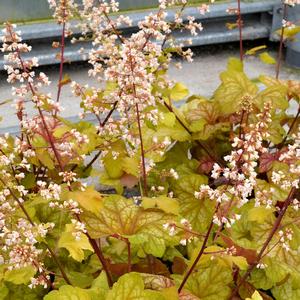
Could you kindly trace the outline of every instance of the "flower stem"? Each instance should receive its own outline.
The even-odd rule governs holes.
[[[60,61],[59,78],[57,94],[56,102],[59,102],[61,93],[62,85],[63,72],[64,60],[65,41],[65,28],[66,24],[64,20],[62,27],[61,44]]]
[[[277,62],[276,69],[276,79],[280,78],[279,77],[280,67],[281,67],[282,55],[283,50],[284,34],[285,28],[283,24],[282,23],[280,38],[280,42],[279,46]],[[287,18],[287,14],[288,6],[287,4],[283,4],[283,15],[282,20],[285,20]]]
[[[256,266],[260,261],[264,255],[264,253],[269,244],[280,226],[282,220],[289,206],[293,199],[293,197],[296,191],[296,187],[293,187],[283,205],[283,206],[278,214],[277,218],[269,234],[260,251],[256,259],[256,262],[250,265],[248,269],[237,285],[234,289],[231,294],[231,297],[228,299],[231,299],[237,294],[240,287],[247,279],[248,277]]]
[[[29,222],[32,226],[35,226],[35,224],[26,210],[26,209],[19,199],[14,193],[11,188],[7,186],[7,185],[1,177],[0,179],[1,183],[8,188],[12,196],[18,204],[21,209]],[[67,284],[72,285],[62,265],[58,259],[56,255],[47,243],[45,241],[45,244],[51,255],[58,267],[62,275]]]
[[[144,149],[142,133],[141,129],[141,125],[140,114],[138,104],[136,104],[136,109],[137,119],[139,134],[141,149],[142,166],[143,176],[143,188],[144,194],[147,198],[147,176],[145,162],[145,153]]]
[[[197,256],[192,265],[184,277],[178,289],[178,293],[180,293],[182,290],[188,279],[194,270],[197,265],[197,264],[204,253],[208,240],[212,231],[213,226],[214,224],[212,219],[206,234],[202,245],[200,250]],[[215,209],[215,213],[214,214],[218,211],[220,204],[221,203],[218,203]]]
[[[243,43],[242,26],[243,26],[241,12],[241,1],[239,0],[237,0],[238,8],[237,12],[238,16],[238,21],[237,19],[239,31],[239,38],[240,54],[240,60],[243,61],[243,55],[244,57],[243,50]]]

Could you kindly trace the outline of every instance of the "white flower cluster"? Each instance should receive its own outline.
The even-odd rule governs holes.
[[[19,219],[13,230],[14,224],[8,224],[2,227],[0,235],[2,241],[3,241],[1,250],[2,254],[0,257],[0,264],[6,264],[9,270],[18,269],[28,266],[33,266],[38,274],[40,274],[36,280],[33,280],[29,286],[32,287],[41,284],[46,288],[48,284],[47,280],[45,280],[43,261],[40,257],[45,251],[36,247],[40,238],[43,238],[47,235],[48,231],[54,228],[55,224],[51,223],[39,224],[32,224],[27,221],[29,220]],[[43,276],[44,280],[40,280]]]
[[[57,19],[58,23],[61,24],[66,23],[64,24],[69,25],[67,22],[73,17],[76,10],[78,6],[74,0],[48,0],[49,6],[50,8],[54,10],[53,15],[54,18]],[[65,33],[67,37],[68,36],[72,33],[68,29]]]
[[[82,211],[82,210],[79,206],[78,202],[72,199],[68,199],[70,200],[66,200],[61,203],[57,201],[52,201],[49,203],[49,207],[53,208],[57,208],[68,211],[75,214],[75,215],[79,215]]]
[[[290,6],[294,7],[295,5],[300,4],[300,0],[283,0],[283,3]]]
[[[44,181],[39,180],[38,179],[37,184],[40,188],[40,195],[44,198],[48,200],[53,200],[51,199],[58,200],[60,199],[61,190],[61,186],[55,183],[50,183],[47,188],[47,183]]]
[[[46,104],[49,106],[48,111],[55,113],[62,110],[62,109],[58,103],[51,100],[51,95],[46,95],[37,91],[42,86],[46,86],[50,84],[49,78],[42,72],[36,75],[32,68],[38,67],[38,59],[34,57],[33,58],[24,60],[21,54],[30,52],[33,49],[25,43],[22,43],[22,39],[20,35],[20,32],[15,30],[16,26],[9,23],[4,23],[5,27],[2,31],[3,35],[0,37],[3,43],[2,46],[1,51],[8,54],[3,55],[6,62],[4,68],[8,74],[8,82],[13,84],[19,82],[19,87],[13,87],[13,95],[18,96],[15,104],[17,109],[17,115],[21,123],[26,121],[24,119],[25,115],[23,111],[25,107],[24,103],[27,97],[29,97],[35,105],[39,108]]]
[[[279,242],[282,248],[286,251],[290,251],[290,246],[289,244],[293,237],[293,230],[289,228],[288,227],[285,231],[281,230],[278,232],[279,238]]]
[[[249,197],[252,193],[253,189],[256,185],[256,179],[257,175],[256,168],[258,164],[259,154],[266,152],[266,148],[262,144],[264,139],[268,137],[267,128],[271,121],[270,109],[270,105],[266,103],[264,112],[257,115],[258,122],[254,125],[250,125],[250,130],[244,134],[244,138],[235,137],[232,146],[235,150],[232,151],[230,155],[225,156],[224,159],[228,163],[228,167],[222,167],[218,164],[215,164],[212,171],[212,178],[217,179],[221,177],[225,178],[228,183],[223,189],[214,189],[207,185],[202,185],[199,192],[195,192],[196,198],[201,198],[207,196],[211,199],[220,203],[229,201],[231,199],[235,199],[237,205],[241,206],[248,202]]]
[[[74,226],[75,231],[71,233],[73,234],[72,235],[76,238],[75,239],[79,241],[81,238],[82,233],[86,233],[87,231],[84,223],[81,222],[77,220],[73,219],[71,221]]]

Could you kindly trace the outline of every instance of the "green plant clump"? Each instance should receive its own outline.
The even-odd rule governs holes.
[[[188,1],[160,1],[159,9],[139,24],[139,31],[126,38],[117,28],[122,23],[131,23],[126,17],[109,18],[117,9],[116,1],[96,1],[84,1],[81,8],[74,6],[73,1],[53,1],[49,3],[63,31],[62,40],[56,44],[60,51],[60,70],[57,97],[53,99],[43,92],[43,86],[50,84],[46,74],[32,71],[38,64],[36,59],[26,59],[23,55],[31,50],[11,24],[7,23],[2,36],[2,51],[6,53],[8,81],[13,84],[20,129],[18,136],[6,134],[0,137],[0,299],[91,300],[123,300],[128,299],[193,300],[258,299],[300,300],[300,225],[299,205],[300,146],[299,113],[290,115],[289,108],[300,101],[300,82],[261,76],[255,82],[247,77],[241,59],[229,58],[227,69],[220,74],[221,84],[210,98],[190,94],[185,84],[168,80],[167,72],[174,53],[192,62],[192,51],[177,43],[172,34],[175,30],[187,30],[196,36],[203,27],[191,17],[185,18],[183,13]],[[81,85],[63,74],[65,39],[69,36],[68,23],[75,11],[81,16],[83,33],[93,37],[93,48],[89,55],[90,75],[103,81],[96,87]],[[60,117],[61,89],[69,87],[81,102],[82,120],[74,123]],[[115,189],[113,194],[101,192],[89,183],[93,176],[102,184]],[[182,4],[174,20],[167,19],[166,10],[173,4]],[[34,117],[27,116],[25,104],[30,100],[37,111]],[[93,113],[98,123],[92,124],[83,119]],[[201,14],[208,10],[207,5],[200,5]],[[128,190],[137,196],[124,197]],[[102,168],[94,167],[99,162]]]

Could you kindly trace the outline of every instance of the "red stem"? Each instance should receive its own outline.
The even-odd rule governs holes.
[[[66,24],[64,20],[62,28],[61,43],[60,61],[59,79],[58,86],[56,102],[59,102],[61,93],[62,85],[63,72],[64,60],[65,41],[65,28]]]
[[[212,219],[207,232],[204,239],[202,246],[195,260],[190,268],[184,277],[178,289],[178,293],[180,293],[182,290],[185,284],[195,268],[200,259],[204,253],[204,251],[205,249],[209,238],[214,224]],[[214,214],[218,211],[220,204],[219,202],[217,206],[216,206]]]
[[[6,183],[0,178],[1,183],[8,188],[12,196],[18,204],[21,209],[29,222],[32,226],[35,226],[35,224],[26,210],[23,204],[24,203],[21,203],[19,199],[14,193],[10,187],[8,187]],[[45,244],[51,255],[58,267],[63,277],[67,284],[72,285],[67,275],[66,274],[62,265],[56,256],[56,255],[47,243],[45,241]]]
[[[45,130],[49,140],[50,144],[51,147],[57,160],[59,167],[62,172],[64,171],[64,167],[61,160],[60,156],[55,146],[55,144],[53,140],[53,136],[51,134],[49,130],[45,119],[42,111],[40,107],[38,107],[38,111],[42,121]],[[100,261],[102,264],[103,268],[106,272],[109,285],[112,286],[112,281],[109,271],[108,273],[108,268],[104,257],[96,242],[90,237],[88,233],[86,233],[86,235]],[[18,57],[21,63],[21,65],[24,71],[26,71],[22,58],[19,51],[17,50]],[[28,85],[31,91],[32,95],[36,94],[32,85],[29,81]],[[79,216],[77,216],[79,221],[81,221],[80,220]],[[65,280],[69,283],[71,281],[67,280],[69,281]],[[60,264],[58,260],[56,261]],[[69,189],[71,190],[70,186]]]
[[[280,41],[278,53],[277,63],[276,68],[276,79],[280,78],[279,77],[279,74],[281,65],[282,57],[283,48],[284,34],[285,28],[282,23],[280,39]],[[283,4],[283,15],[282,20],[285,20],[287,17],[287,12],[288,6],[287,4]]]
[[[241,9],[241,5],[240,0],[237,0],[238,6],[238,21],[239,33],[239,37],[240,53],[240,60],[243,61],[243,55],[244,57],[243,50],[243,43],[242,26],[242,22]]]
[[[143,185],[144,195],[147,196],[147,176],[145,164],[145,153],[144,149],[142,133],[141,128],[140,112],[139,111],[138,104],[136,104],[137,121],[138,125],[139,135],[141,146],[141,153],[142,161],[143,179],[144,183]]]
[[[300,107],[299,105],[297,113],[288,131],[283,140],[280,144],[279,150],[280,149],[284,146],[286,140],[291,132],[297,121],[299,117],[300,113]]]
[[[295,193],[297,188],[293,187],[284,203],[284,204],[278,215],[276,220],[272,228],[258,255],[256,259],[256,262],[250,265],[248,269],[238,284],[232,292],[231,297],[228,299],[231,299],[237,294],[240,287],[246,280],[258,263],[259,263],[263,256],[266,249],[280,226],[282,220],[289,206],[293,199],[294,193]]]
[[[88,238],[89,241],[95,252],[95,253],[100,261],[104,270],[106,274],[109,287],[112,287],[113,284],[113,280],[112,279],[111,274],[106,263],[105,257],[104,257],[102,252],[100,248],[96,242],[94,238],[93,240],[90,235],[87,233],[85,233]],[[80,222],[80,218],[78,216],[78,218]]]

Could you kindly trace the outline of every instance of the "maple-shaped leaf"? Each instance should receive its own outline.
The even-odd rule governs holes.
[[[182,300],[198,300],[201,299],[196,296],[185,290],[184,290],[180,292],[179,299]]]
[[[135,204],[132,199],[127,199],[121,196],[115,195],[109,195],[104,198],[103,205],[104,205],[99,214],[96,215],[88,212],[84,213],[82,217],[92,238],[98,238],[116,235],[127,237],[131,244],[139,246],[148,254],[151,254],[157,257],[160,257],[165,253],[166,246],[178,244],[178,240],[168,234],[168,231],[163,228],[163,225],[170,222],[173,222],[176,216],[172,214],[168,214],[161,210],[156,208],[146,209]]]
[[[189,103],[186,109],[186,113],[185,113],[187,121],[191,124],[189,126],[193,134],[194,139],[206,140],[217,132],[220,131],[225,131],[229,129],[229,124],[227,119],[221,118],[223,114],[220,109],[218,102],[214,101],[207,100],[203,98],[199,98],[201,99],[196,99]]]
[[[266,153],[262,153],[259,158],[259,172],[262,173],[266,172],[270,170],[274,161],[278,161],[279,158],[281,154],[280,152],[271,153],[267,152]]]
[[[266,88],[257,94],[257,95],[253,100],[257,107],[261,109],[263,109],[265,103],[268,102],[272,103],[272,108],[276,109],[280,109],[284,110],[288,108],[289,104],[286,95],[287,97],[287,89],[284,85],[277,83],[277,85],[270,86]]]
[[[197,99],[193,101],[197,101],[197,107],[192,110],[188,110],[186,114],[186,119],[190,122],[196,121],[200,119],[204,119],[207,123],[212,125],[216,123],[217,120],[220,115],[220,112],[219,107],[217,103],[213,101],[211,101],[201,98],[202,99]]]
[[[225,114],[229,114],[234,113],[240,110],[244,104],[252,101],[258,90],[257,86],[242,72],[232,71],[224,71],[220,76],[222,83],[214,93],[214,100],[218,103],[221,113]]]
[[[150,300],[148,299],[157,300],[165,300],[165,298],[160,292],[151,290],[149,289],[145,289],[145,287],[141,274],[132,272],[124,275],[113,285],[112,290],[109,291],[107,295],[106,300]]]
[[[138,262],[138,263],[133,265],[132,267],[132,271],[143,273],[151,274],[152,273],[158,275],[162,275],[163,278],[167,280],[170,275],[170,271],[169,271],[167,266],[160,260],[154,257],[149,257],[148,255],[148,258],[143,259]]]
[[[300,278],[299,277],[294,279],[293,278],[289,278],[287,281],[280,285],[276,286],[273,288],[272,289],[272,294],[275,298],[277,300],[288,300],[286,299],[292,300],[296,300],[300,299],[300,289],[299,280]]]
[[[227,267],[215,261],[205,268],[201,268],[196,272],[191,275],[187,281],[184,289],[192,294],[202,300],[227,300],[230,295],[231,291],[230,285],[233,281],[232,274],[231,270]]]
[[[247,249],[239,246],[234,243],[235,242],[231,240],[230,237],[224,235],[224,234],[220,234],[222,239],[225,243],[228,249],[229,248],[233,247],[237,250],[236,251],[235,255],[245,257],[249,265],[256,262],[256,251],[252,249]]]
[[[58,242],[58,247],[65,248],[69,251],[71,257],[77,261],[81,262],[84,258],[84,250],[88,250],[93,251],[93,249],[89,242],[87,236],[82,233],[79,240],[75,239],[74,233],[76,232],[75,225],[73,224],[66,224],[65,231],[62,233]]]
[[[198,191],[201,184],[206,184],[207,180],[206,176],[195,174],[180,176],[180,180],[174,182],[171,187],[174,192],[174,195],[179,203],[180,209],[180,215],[184,216],[191,223],[193,230],[201,232],[205,232],[210,221],[213,213],[214,203],[209,199],[201,199],[203,200],[196,199],[194,195],[195,191]]]

